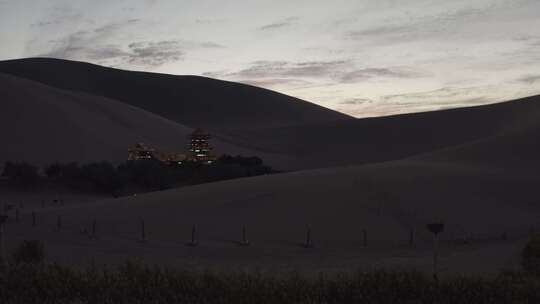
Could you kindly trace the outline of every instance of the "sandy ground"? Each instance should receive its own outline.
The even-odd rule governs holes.
[[[137,143],[142,142],[162,151],[186,153],[189,142],[188,138],[193,129],[132,106],[107,98],[56,89],[39,83],[0,73],[0,98],[2,109],[0,113],[0,137],[4,144],[0,152],[0,164],[6,161],[27,161],[40,166],[45,166],[57,161],[64,162],[86,162],[106,160],[117,162],[126,160],[128,148]],[[235,145],[219,139],[211,140],[216,155],[226,154],[250,156],[256,155],[264,159],[266,163],[280,170],[289,168],[288,164],[294,162],[290,156],[263,152]]]
[[[363,120],[349,120],[264,129],[226,129],[214,142],[219,153],[257,155],[277,169],[312,169],[281,174],[238,179],[114,199],[65,194],[65,205],[41,204],[43,193],[22,196],[0,189],[0,201],[22,204],[19,223],[11,216],[6,227],[6,245],[9,250],[25,239],[40,239],[45,242],[50,260],[75,265],[93,262],[103,264],[123,263],[128,258],[189,269],[242,270],[281,273],[296,271],[308,274],[378,268],[412,268],[429,272],[432,266],[432,236],[426,229],[427,223],[442,222],[446,225],[440,244],[440,269],[443,274],[468,273],[487,274],[518,267],[520,253],[531,230],[539,231],[540,205],[538,201],[540,154],[540,104],[537,96],[528,99],[490,106]],[[0,74],[0,95],[3,107],[0,113],[0,137],[6,143],[0,153],[0,160],[26,160],[40,164],[56,161],[125,160],[127,146],[140,141],[171,150],[184,150],[191,128],[118,101],[49,87],[35,82]],[[246,227],[251,246],[238,246],[242,226]],[[186,246],[194,224],[199,246]],[[309,226],[315,248],[303,248]],[[141,221],[145,224],[146,242],[141,242]],[[88,237],[95,220],[96,238]],[[59,195],[51,188],[46,201]],[[36,225],[32,226],[32,211],[36,216]],[[61,230],[55,229],[60,216]],[[415,246],[408,243],[412,233]]]
[[[502,169],[416,161],[402,161],[374,165],[316,170],[233,180],[86,204],[35,209],[37,225],[33,228],[29,210],[23,213],[20,224],[11,219],[7,227],[7,243],[9,247],[24,239],[40,239],[45,240],[52,260],[75,265],[91,262],[113,264],[122,262],[129,258],[141,259],[145,262],[170,265],[186,269],[239,270],[285,273],[293,271],[309,274],[379,268],[412,268],[429,272],[432,266],[432,237],[425,227],[429,222],[443,221],[447,227],[441,237],[440,269],[444,273],[495,273],[503,269],[513,269],[519,266],[519,256],[530,229],[539,223],[540,207],[530,199],[536,190],[537,178],[532,175],[514,175]],[[194,223],[197,228],[197,238],[200,243],[197,247],[186,246]],[[238,246],[244,224],[251,243],[249,247]],[[311,229],[314,248],[303,248],[308,225]],[[95,219],[97,239],[92,239],[82,231],[90,231]],[[141,243],[141,219],[145,222],[146,242]],[[55,231],[58,215],[62,221],[62,231]],[[414,247],[408,243],[412,229],[415,236]],[[364,229],[367,233],[367,248],[363,239]]]

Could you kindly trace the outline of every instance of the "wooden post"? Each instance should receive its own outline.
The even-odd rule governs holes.
[[[412,247],[416,246],[415,245],[415,232],[414,228],[411,228],[410,230],[409,241],[409,245]]]
[[[19,223],[20,221],[20,214],[18,206],[15,210],[15,219],[16,223]]]
[[[428,230],[434,235],[434,240],[433,261],[433,276],[435,281],[438,282],[438,242],[439,238],[438,235],[444,231],[444,224],[441,222],[437,223],[433,223],[427,225]]]
[[[187,244],[190,246],[197,246],[198,244],[198,242],[196,238],[196,226],[194,225],[192,226],[191,237],[191,241]]]
[[[142,242],[146,242],[147,238],[146,240],[145,223],[145,222],[142,218],[141,220],[141,237],[140,241]]]
[[[249,240],[247,239],[246,226],[244,226],[246,225],[242,226],[242,238],[241,245],[246,246],[250,245],[249,244]]]
[[[37,225],[36,220],[36,215],[35,211],[32,211],[32,226],[35,227]]]
[[[438,234],[434,234],[434,247],[433,266],[433,275],[435,280],[438,281],[438,238]]]
[[[91,233],[90,237],[93,238],[97,238],[96,231],[96,220],[95,218],[92,222],[92,226]]]
[[[363,229],[363,246],[366,247],[367,247],[367,230],[365,229]]]
[[[0,215],[0,262],[2,266],[2,267],[7,265],[4,252],[4,231],[5,223],[8,217],[5,215]]]
[[[304,246],[306,248],[311,248],[313,247],[312,240],[311,228],[309,225],[307,228],[306,236],[306,240]]]
[[[56,227],[59,232],[62,228],[62,219],[60,215],[58,215],[57,220],[57,227]]]

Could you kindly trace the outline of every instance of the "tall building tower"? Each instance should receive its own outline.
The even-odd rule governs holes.
[[[210,134],[198,128],[190,136],[189,160],[195,162],[206,164],[210,164],[216,160],[216,157],[212,155],[212,148],[208,142],[210,138]]]

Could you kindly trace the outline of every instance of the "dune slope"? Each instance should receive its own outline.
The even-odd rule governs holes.
[[[0,73],[0,98],[1,102],[0,121],[0,136],[4,144],[0,154],[0,161],[27,161],[42,165],[57,161],[77,161],[81,162],[107,160],[120,161],[127,159],[127,148],[137,142],[143,142],[166,151],[185,151],[188,144],[188,135],[194,130],[135,107],[107,98],[60,90],[35,82]],[[259,154],[218,140],[212,141],[217,151],[232,153],[253,155]],[[272,161],[272,156],[265,158]]]
[[[202,127],[217,130],[225,128],[245,128],[270,127],[345,119],[351,119],[351,117],[299,99],[268,90],[247,85],[194,76],[178,76],[162,74],[127,71],[103,67],[86,63],[48,58],[31,58],[0,62],[0,72],[40,82],[57,88],[88,93],[92,95],[108,97],[140,108],[193,128]]]
[[[527,98],[496,104],[475,107],[374,118],[354,120],[255,130],[238,130],[230,133],[231,140],[240,143],[251,143],[261,150],[285,153],[299,157],[304,167],[318,167],[379,162],[400,159],[461,145],[508,134],[536,126],[540,118],[540,95]]]

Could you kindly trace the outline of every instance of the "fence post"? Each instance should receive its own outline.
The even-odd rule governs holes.
[[[62,228],[62,219],[60,215],[58,215],[57,220],[57,227],[56,227],[59,232]]]
[[[92,222],[92,226],[90,238],[94,238],[93,239],[97,238],[96,229],[96,220],[95,218]]]
[[[32,211],[32,226],[35,227],[37,225],[36,220],[36,215],[35,211]]]
[[[246,227],[244,224],[242,227],[242,238],[241,245],[246,246],[250,245],[249,244],[249,240],[247,238]]]
[[[363,246],[366,247],[367,247],[367,230],[365,229],[363,229]]]
[[[309,225],[307,228],[306,236],[306,240],[304,246],[306,248],[312,248],[313,246],[312,241],[312,237],[311,228]]]
[[[187,244],[190,246],[197,246],[198,244],[198,242],[196,238],[196,228],[195,223],[192,227],[191,236],[191,241]]]
[[[145,222],[142,218],[141,220],[141,237],[140,241],[142,242],[146,242],[147,241],[146,236],[145,226]]]
[[[432,233],[434,238],[433,255],[433,276],[435,281],[438,282],[438,254],[439,254],[438,250],[439,234],[443,232],[445,227],[443,223],[441,222],[437,222],[439,223],[435,223],[429,224],[427,225],[427,229]]]
[[[20,215],[18,206],[15,210],[15,219],[16,223],[19,223],[20,221]]]
[[[1,216],[0,214],[0,264],[1,262],[2,266],[6,266],[7,265],[4,252],[4,226],[6,221],[8,217],[7,216],[2,214]]]
[[[410,230],[409,240],[409,244],[411,247],[415,247],[415,230],[416,229],[412,228]]]

